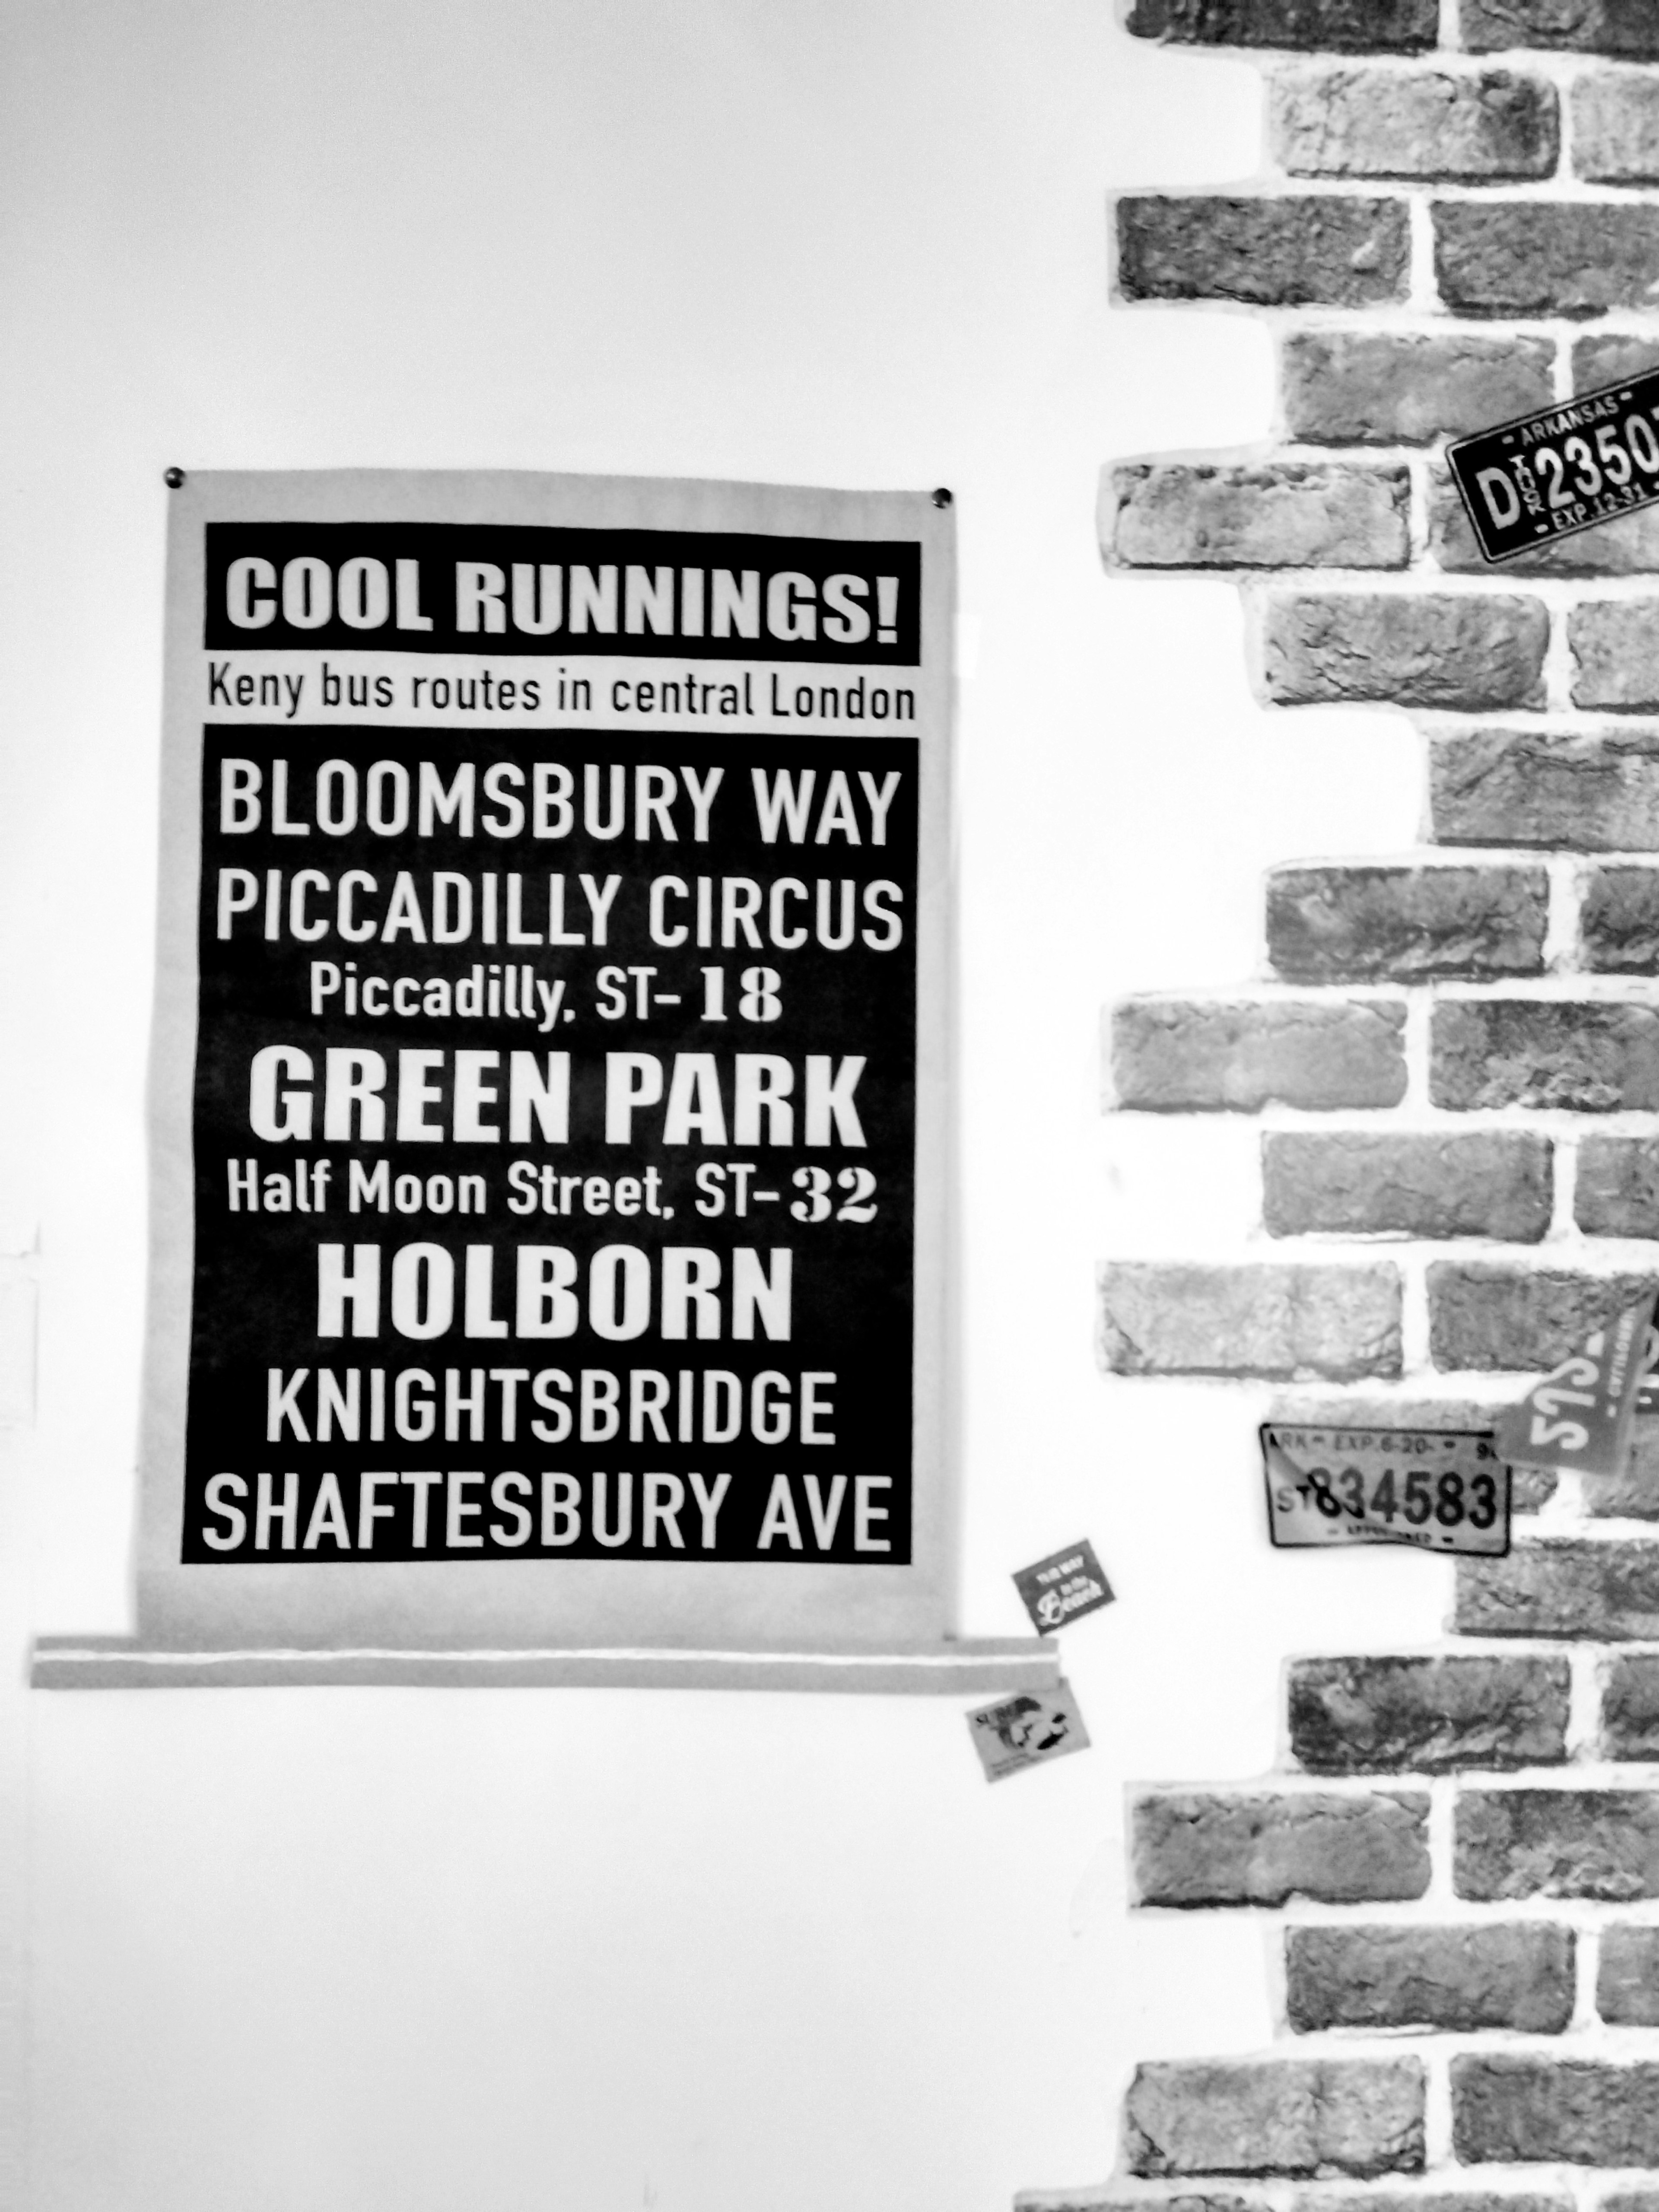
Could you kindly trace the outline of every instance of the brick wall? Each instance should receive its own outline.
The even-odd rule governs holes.
[[[1122,1115],[1252,1115],[1261,1123],[1261,1231],[1251,1256],[1227,1265],[1111,1259],[1100,1273],[1102,1358],[1115,1374],[1272,1380],[1280,1415],[1468,1424],[1659,1273],[1659,510],[1599,528],[1494,572],[1482,565],[1443,470],[1444,440],[1659,362],[1659,0],[1133,0],[1130,35],[1243,52],[1264,70],[1268,172],[1242,191],[1126,196],[1115,211],[1119,301],[1243,303],[1270,318],[1279,354],[1278,437],[1250,457],[1141,458],[1106,470],[1101,511],[1106,561],[1121,572],[1235,572],[1249,604],[1253,682],[1272,705],[1374,702],[1408,710],[1425,738],[1423,847],[1407,858],[1279,867],[1266,885],[1266,972],[1225,997],[1143,996],[1110,1010],[1110,1103]],[[1462,1565],[1443,1649],[1291,1663],[1281,1769],[1256,1784],[1148,1786],[1133,1808],[1133,1882],[1141,1909],[1276,1915],[1281,2043],[1267,2055],[1141,2065],[1126,2097],[1120,2177],[1098,2190],[1031,2193],[1030,2212],[1146,2202],[1303,2212],[1564,2212],[1585,2197],[1613,2212],[1659,2212],[1659,1424],[1625,1480],[1596,1486],[1523,1476],[1513,1555]]]

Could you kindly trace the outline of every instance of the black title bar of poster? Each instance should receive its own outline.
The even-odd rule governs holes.
[[[642,656],[917,666],[921,657],[921,550],[915,544],[793,538],[757,534],[447,525],[209,524],[204,646],[210,648],[380,650],[416,653]]]

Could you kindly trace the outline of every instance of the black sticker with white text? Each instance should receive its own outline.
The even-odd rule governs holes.
[[[1085,1539],[1014,1573],[1012,1578],[1034,1625],[1040,1633],[1051,1633],[1073,1620],[1114,1602],[1114,1594],[1090,1542]]]

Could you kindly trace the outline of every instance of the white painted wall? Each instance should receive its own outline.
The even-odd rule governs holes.
[[[1386,716],[1262,717],[1249,697],[1231,586],[1106,584],[1091,542],[1096,469],[1108,454],[1256,437],[1269,416],[1267,342],[1244,319],[1106,310],[1108,186],[1241,176],[1255,165],[1255,73],[1134,46],[1088,0],[6,0],[0,40],[0,1216],[40,1223],[39,1258],[0,1257],[7,1285],[40,1277],[39,1414],[0,1443],[0,2201],[38,2212],[992,2212],[1019,2185],[1104,2174],[1125,2074],[1135,2057],[1251,2046],[1269,2026],[1258,1928],[1127,1921],[1121,1853],[1125,1777],[1247,1775],[1270,1759],[1281,1652],[1428,1633],[1444,1601],[1443,1565],[1402,1557],[1273,1560],[1264,1547],[1243,1405],[1213,1391],[1106,1385],[1092,1365],[1093,1261],[1247,1233],[1255,1139],[1101,1128],[1095,1010],[1124,988],[1237,978],[1255,965],[1261,866],[1292,852],[1394,848],[1412,832],[1414,750]],[[970,1460],[965,1626],[1018,1633],[1010,1568],[1086,1531],[1122,1595],[1066,1642],[1094,1751],[988,1790],[952,1702],[580,1692],[276,1692],[28,1697],[20,1687],[27,1636],[125,1626],[144,1233],[141,1117],[153,890],[165,466],[500,465],[956,489],[972,663],[961,720]]]

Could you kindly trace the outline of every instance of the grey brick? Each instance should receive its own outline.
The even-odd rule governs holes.
[[[1374,701],[1449,711],[1480,712],[1542,704],[1541,668],[1549,634],[1548,611],[1535,599],[1504,596],[1335,593],[1285,595],[1270,599],[1266,618],[1264,677],[1267,697],[1279,705]]]
[[[1121,466],[1112,472],[1108,550],[1124,567],[1162,568],[1294,568],[1402,569],[1409,561],[1409,478],[1402,468],[1287,462],[1237,467],[1164,464]]]
[[[1520,1923],[1462,1926],[1300,1926],[1286,1929],[1285,1951],[1288,2017],[1291,2029],[1304,2033],[1341,2027],[1382,2029],[1412,2027],[1460,2033],[1504,2027],[1533,2033],[1559,2033],[1569,2025],[1575,2005],[1574,1940],[1571,1929],[1546,1923]]]
[[[1297,1894],[1332,1904],[1408,1899],[1422,1896],[1431,1875],[1425,1830],[1429,1801],[1424,1793],[1285,1793],[1249,1796],[1187,1791],[1146,1796],[1134,1806],[1133,1859],[1138,1895],[1142,1905],[1188,1909],[1235,1905],[1279,1905]]]
[[[1295,2200],[1295,2212],[1577,2212],[1574,2200],[1571,2197],[1465,2189],[1422,2193],[1366,2191],[1362,2196],[1328,2189],[1300,2191]],[[1649,2212],[1659,2212],[1658,2205]]]
[[[1150,997],[1125,1001],[1113,1011],[1112,1073],[1119,1104],[1127,1109],[1155,1111],[1220,1110],[1253,1113],[1271,1102],[1310,1109],[1392,1106],[1405,1095],[1404,1004],[1397,1000],[1213,1002]]]
[[[1484,1131],[1464,1136],[1297,1132],[1269,1132],[1262,1139],[1265,1224],[1270,1234],[1384,1234],[1436,1237],[1489,1235],[1516,1242],[1537,1242],[1547,1231],[1552,1213],[1552,1149],[1547,1140],[1517,1132]]]
[[[1559,123],[1554,88],[1541,79],[1504,69],[1467,73],[1352,68],[1294,72],[1275,79],[1270,88],[1270,137],[1279,164],[1291,173],[1308,176],[1494,180],[1542,179],[1553,173],[1559,156]]]
[[[1433,209],[1436,272],[1442,300],[1453,313],[1475,316],[1590,315],[1614,308],[1650,308],[1659,289],[1659,206],[1480,199],[1437,203]]]
[[[1636,713],[1659,708],[1659,599],[1591,601],[1570,611],[1567,635],[1576,669],[1572,687],[1573,702],[1579,707]]]
[[[1573,167],[1579,176],[1604,183],[1640,185],[1659,182],[1659,84],[1634,72],[1597,73],[1579,76],[1572,88]]]
[[[1550,2161],[1607,2168],[1650,2166],[1659,2163],[1659,2066],[1492,2053],[1453,2060],[1454,2144],[1456,2157],[1464,2163]]]
[[[1659,1541],[1636,1539],[1622,1542],[1561,1540],[1520,1542],[1504,1559],[1465,1559],[1457,1563],[1455,1628],[1463,1634],[1614,1642],[1659,1640]]]
[[[1601,1737],[1606,1756],[1618,1761],[1659,1762],[1659,1655],[1632,1652],[1617,1655],[1607,1666],[1602,1694]]]
[[[1588,1137],[1579,1145],[1575,1198],[1575,1218],[1579,1229],[1592,1236],[1659,1239],[1659,1141],[1634,1138]]]
[[[1419,2061],[1405,2059],[1188,2063],[1139,2066],[1126,2102],[1126,2140],[1130,2171],[1146,2176],[1219,2172],[1296,2177],[1334,2171],[1358,2176],[1421,2170],[1424,2161],[1424,2076]]]
[[[1602,1931],[1596,1992],[1596,2007],[1602,2019],[1612,2024],[1638,2027],[1659,2027],[1659,1927],[1614,1924]]]
[[[1428,1272],[1431,1346],[1435,1364],[1443,1370],[1518,1372],[1547,1370],[1595,1329],[1605,1325],[1654,1287],[1651,1278],[1627,1275],[1607,1278],[1550,1269],[1527,1269],[1501,1261],[1447,1261],[1432,1263]]]
[[[1444,1772],[1470,1768],[1505,1769],[1560,1762],[1565,1757],[1571,1679],[1565,1657],[1457,1655],[1443,1656],[1385,1656],[1310,1658],[1291,1662],[1288,1690],[1291,1753],[1304,1767],[1322,1774]]]
[[[1328,305],[1355,307],[1401,299],[1405,290],[1409,247],[1407,218],[1403,204],[1395,200],[1304,195],[1286,198],[1243,197],[1124,198],[1118,202],[1118,284],[1127,299],[1230,299],[1267,306]]]
[[[1515,1899],[1540,1896],[1619,1902],[1659,1896],[1659,1794],[1635,1790],[1522,1789],[1510,1790],[1464,1790],[1457,1800],[1455,1829],[1455,1887],[1458,1896],[1474,1900]]]
[[[1589,602],[1570,611],[1568,641],[1576,666],[1571,696],[1579,706],[1636,713],[1647,711],[1659,704],[1659,647],[1653,634],[1659,623],[1659,600]]]
[[[1523,47],[1610,56],[1630,60],[1659,60],[1659,17],[1656,17],[1650,0],[1461,0],[1461,33],[1464,46],[1473,52],[1495,52]]]
[[[1194,44],[1340,52],[1416,53],[1434,46],[1438,36],[1438,0],[1136,0],[1127,27],[1136,36]]]
[[[1212,2192],[1133,2196],[1109,2182],[1059,2188],[1039,2188],[1016,2192],[1013,2212],[1270,2212],[1265,2203],[1229,2193]],[[1559,2212],[1573,2212],[1573,2208],[1565,2205]]]
[[[1286,981],[1417,981],[1439,975],[1491,976],[1541,973],[1549,892],[1547,874],[1541,867],[1485,864],[1470,866],[1291,866],[1273,869],[1267,884],[1267,930],[1269,960]]]
[[[1400,1372],[1400,1276],[1392,1266],[1202,1265],[1154,1262],[1110,1262],[1100,1270],[1100,1302],[1103,1364],[1120,1375],[1231,1375],[1285,1379],[1307,1375],[1342,1381]]]
[[[1442,843],[1627,851],[1659,850],[1659,732],[1645,728],[1615,729],[1579,737],[1556,737],[1526,732],[1484,730],[1431,738],[1431,798],[1434,836]]]
[[[1589,872],[1585,881],[1580,915],[1580,951],[1583,965],[1595,972],[1650,975],[1659,972],[1659,868],[1602,866]]]
[[[1298,441],[1336,445],[1428,443],[1440,434],[1465,434],[1549,404],[1553,397],[1553,343],[1540,338],[1489,338],[1463,332],[1442,337],[1368,331],[1291,332],[1283,343],[1282,383],[1289,434]]]
[[[1470,999],[1441,1002],[1431,1013],[1431,1096],[1437,1105],[1456,1110],[1516,1106],[1595,1112],[1651,1110],[1659,1106],[1659,1015],[1648,1006],[1604,1002]]]
[[[1608,385],[1622,382],[1659,367],[1659,338],[1628,332],[1607,331],[1591,333],[1576,341],[1572,351],[1574,393],[1582,394]]]

